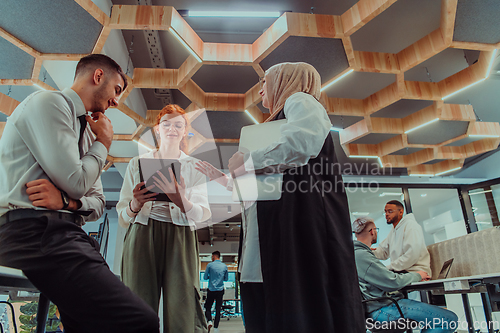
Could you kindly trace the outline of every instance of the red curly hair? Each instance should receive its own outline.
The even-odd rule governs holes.
[[[186,126],[186,132],[188,128],[190,124],[189,125],[189,120],[186,113],[184,109],[179,106],[175,104],[168,104],[161,110],[156,119],[155,123],[155,127],[159,125],[162,117],[167,114],[174,114],[174,113],[178,114],[184,118]],[[187,139],[184,135],[180,143],[179,147],[183,152],[187,154],[188,148]]]

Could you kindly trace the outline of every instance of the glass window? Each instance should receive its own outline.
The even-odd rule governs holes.
[[[467,231],[458,194],[457,189],[415,189],[409,188],[409,194],[412,210],[416,220],[422,227],[426,245],[428,245],[447,240],[467,234]]]
[[[373,187],[364,188],[352,187],[347,187],[346,189],[349,205],[351,224],[357,218],[363,216],[368,216],[374,219],[376,225],[379,229],[377,242],[375,246],[387,237],[393,225],[387,224],[384,213],[385,204],[391,200],[397,200],[404,204],[404,196],[401,188]]]
[[[489,204],[495,204],[492,202],[488,203],[488,200],[486,194],[492,192],[492,189],[479,188],[477,189],[471,190],[468,192],[471,201],[472,209],[476,222],[477,227],[479,231],[492,227],[493,225],[492,219],[489,208]]]

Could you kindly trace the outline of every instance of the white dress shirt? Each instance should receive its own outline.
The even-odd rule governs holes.
[[[140,156],[136,156],[129,162],[120,194],[120,199],[116,207],[119,219],[119,224],[126,229],[130,223],[139,223],[147,226],[152,211],[153,203],[166,205],[164,207],[169,209],[170,213],[170,217],[163,220],[163,222],[171,222],[180,226],[189,226],[196,229],[200,222],[206,222],[211,216],[211,212],[209,206],[206,181],[206,176],[195,169],[195,164],[198,160],[185,154],[182,150],[179,160],[181,164],[181,173],[186,183],[186,197],[194,206],[184,214],[178,206],[171,202],[159,202],[152,201],[146,202],[139,212],[135,217],[130,217],[127,213],[127,208],[130,202],[133,198],[133,190],[140,181],[139,166],[139,158],[154,158],[155,150]]]
[[[308,163],[310,159],[319,155],[332,125],[324,108],[313,96],[300,92],[294,94],[287,99],[284,106],[284,111],[287,122],[280,129],[280,139],[267,147],[245,154],[245,169],[249,171],[262,169],[269,166],[279,165],[286,168],[303,166]],[[257,215],[257,203],[245,209],[243,220],[243,229],[242,252],[239,269],[241,275],[240,282],[263,282],[261,267]]]
[[[37,208],[33,206],[26,193],[26,183],[39,179],[48,179],[59,189],[64,190],[71,198],[82,201],[81,210],[89,210],[93,213],[84,219],[89,221],[98,219],[103,214],[105,203],[101,182],[99,177],[107,156],[107,149],[103,144],[93,139],[88,125],[84,136],[82,146],[85,155],[80,157],[78,144],[80,133],[80,123],[77,117],[86,114],[85,106],[77,93],[68,87],[61,92],[49,91],[42,91],[36,92],[27,97],[14,111],[7,121],[0,143],[0,216],[11,210],[21,208]]]

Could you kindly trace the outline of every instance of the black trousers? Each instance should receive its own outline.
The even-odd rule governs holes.
[[[207,293],[207,298],[205,304],[205,314],[207,322],[212,321],[211,310],[214,300],[216,304],[216,311],[214,325],[215,328],[218,328],[220,320],[221,314],[220,314],[222,306],[224,291],[225,290],[219,291],[212,291],[208,290]]]
[[[240,293],[242,301],[244,318],[245,320],[245,333],[273,333],[266,331],[266,309],[265,304],[263,283],[240,283]]]
[[[63,220],[41,217],[11,221],[0,226],[0,265],[21,269],[33,284],[58,307],[65,332],[71,333],[90,332],[98,333],[121,332],[130,332],[159,333],[159,321],[156,313],[148,305],[121,282],[111,271],[98,251],[98,243],[74,223]]]

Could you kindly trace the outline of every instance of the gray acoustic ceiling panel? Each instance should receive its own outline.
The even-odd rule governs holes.
[[[459,0],[458,2],[453,39],[459,41],[485,43],[496,43],[500,42],[500,27],[499,23],[500,9],[500,1],[496,0]]]
[[[255,70],[250,66],[237,66],[215,65],[204,65],[193,75],[192,79],[204,92],[229,93],[237,93],[244,94],[256,84],[259,82],[259,77]]]
[[[212,137],[216,139],[239,139],[240,135],[241,127],[248,125],[254,124],[245,112],[227,111],[229,112],[207,111],[207,115],[210,126],[208,128],[202,119],[198,118],[192,123],[192,127],[202,135],[208,138]]]
[[[377,92],[395,82],[396,78],[396,75],[392,74],[370,73],[366,72],[353,72],[341,79],[341,82],[336,83],[324,90],[329,97],[347,98],[356,99],[363,99]]]
[[[222,165],[223,169],[228,169],[228,162],[231,157],[238,151],[238,144],[221,144],[217,146],[220,152],[220,156],[222,161]]]
[[[404,148],[390,154],[388,155],[408,155],[419,151],[423,149],[424,148],[412,148],[406,147],[408,148]]]
[[[59,89],[56,83],[55,83],[50,75],[44,66],[42,65],[39,76],[39,80],[47,84],[53,88],[57,90],[59,90]]]
[[[399,134],[385,134],[371,133],[351,143],[358,144],[377,144],[390,139]]]
[[[22,102],[26,97],[32,93],[41,90],[35,86],[31,86],[9,85],[0,85],[0,93],[2,93],[20,102]]]
[[[133,141],[113,141],[108,154],[114,157],[133,157],[138,155],[138,153],[143,153],[147,152],[145,150],[141,152],[139,151],[139,147],[137,143]]]
[[[399,0],[392,5],[357,31],[351,36],[354,49],[360,51],[397,53],[440,27],[441,1],[435,0]]]
[[[465,134],[468,128],[469,123],[460,121],[446,121],[440,120],[420,128],[408,133],[408,143],[413,144],[426,144],[430,145],[439,144],[459,136]]]
[[[200,147],[189,155],[196,158],[197,158],[203,161],[207,161],[208,162],[218,169],[222,169],[221,159],[220,154],[218,149],[212,149],[213,145],[213,143],[206,143]]]
[[[265,113],[269,113],[269,109],[263,107],[262,102],[259,102],[257,105],[257,106],[261,112]]]
[[[30,55],[6,40],[0,37],[0,79],[31,79],[35,58]]]
[[[86,54],[91,53],[102,29],[101,24],[96,20],[75,1],[61,0],[38,0],[34,1],[2,0],[0,15],[0,27],[36,50],[43,53],[63,53]]]
[[[449,48],[445,50],[427,60],[415,67],[405,72],[404,76],[406,81],[438,82],[468,67],[468,64],[465,55],[464,50]]]
[[[329,117],[333,127],[341,129],[344,129],[364,119],[364,117],[352,116],[341,116],[328,114]]]
[[[148,110],[161,110],[166,105],[162,102],[161,97],[162,93],[161,89],[145,88],[140,88],[145,100]],[[185,109],[192,103],[183,93],[176,89],[169,89],[173,104],[176,104]]]
[[[414,100],[402,99],[376,112],[371,115],[373,117],[396,118],[403,118],[416,112],[429,106],[433,103],[432,101],[422,100]]]
[[[305,62],[314,66],[321,76],[322,83],[325,83],[349,67],[342,41],[340,39],[324,38],[316,38],[291,36],[284,41],[266,57],[260,63],[261,67],[265,70],[276,64],[284,62]]]

